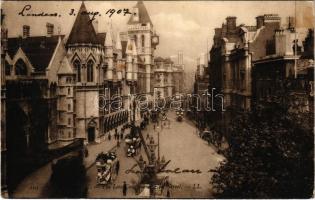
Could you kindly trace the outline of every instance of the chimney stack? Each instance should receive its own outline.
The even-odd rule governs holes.
[[[48,23],[46,24],[47,32],[47,37],[50,37],[54,35],[54,25],[50,23]]]
[[[184,52],[180,51],[178,53],[178,64],[181,65],[183,64],[183,53]]]
[[[290,29],[290,30],[295,28],[295,18],[290,16],[288,18],[287,16],[288,29]]]
[[[227,26],[227,31],[228,33],[232,33],[236,31],[236,17],[234,16],[229,16],[226,18]]]
[[[256,25],[257,29],[262,28],[260,27],[264,26],[264,16],[257,16],[256,19]]]
[[[23,25],[23,38],[26,38],[30,36],[30,26],[26,25]]]

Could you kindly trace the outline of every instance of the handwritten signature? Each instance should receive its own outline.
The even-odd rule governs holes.
[[[27,17],[31,16],[36,17],[61,17],[61,14],[57,12],[49,12],[51,13],[44,11],[34,12],[30,9],[32,9],[32,6],[28,4],[29,5],[25,5],[22,9],[18,14],[18,15],[23,16],[27,16]],[[132,14],[129,10],[128,8],[118,9],[111,9],[113,8],[109,9],[104,13],[105,16],[112,17],[114,14],[126,16],[126,15],[130,15]],[[92,21],[96,19],[96,17],[101,17],[102,15],[102,13],[97,11],[82,11],[78,14],[85,15],[87,15],[91,17],[90,21],[91,20]],[[76,10],[71,8],[69,13],[68,11],[68,15],[71,16],[76,16],[77,14]]]
[[[203,172],[199,169],[186,169],[176,168],[174,169],[169,169],[161,170],[160,173],[172,173],[176,174],[187,173],[200,174]],[[125,171],[126,174],[132,173],[136,174],[140,174],[144,172],[137,170],[133,169],[139,165],[135,164],[133,166]],[[210,169],[207,172],[209,173],[214,171]]]

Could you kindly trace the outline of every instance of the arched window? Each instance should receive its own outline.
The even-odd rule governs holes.
[[[137,38],[138,39],[136,34],[134,38],[135,39],[135,43],[137,47],[139,46],[137,42],[138,42]]]
[[[11,68],[10,64],[6,61],[5,62],[5,75],[10,75],[11,73]]]
[[[94,62],[91,60],[89,60],[87,64],[87,82],[93,82],[93,68]]]
[[[18,59],[18,60],[15,65],[15,74],[18,75],[27,75],[27,68],[25,63],[22,59]]]
[[[76,78],[77,78],[77,82],[81,82],[81,64],[79,60],[75,60],[73,64],[74,67],[77,73],[75,74],[77,75]]]
[[[145,45],[145,36],[143,34],[141,37],[142,47],[146,46]]]

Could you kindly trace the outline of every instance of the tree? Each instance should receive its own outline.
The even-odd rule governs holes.
[[[230,128],[231,137],[228,140],[230,148],[226,150],[226,160],[215,170],[211,180],[217,198],[311,198],[313,190],[313,153],[313,134],[306,131],[295,125],[290,119],[289,115],[286,110],[276,105],[270,105],[266,107],[259,107],[251,113],[242,115],[233,121]]]

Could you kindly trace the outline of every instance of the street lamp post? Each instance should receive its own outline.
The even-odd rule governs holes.
[[[158,131],[158,145],[157,143],[158,147],[158,163],[160,160],[160,131]]]

